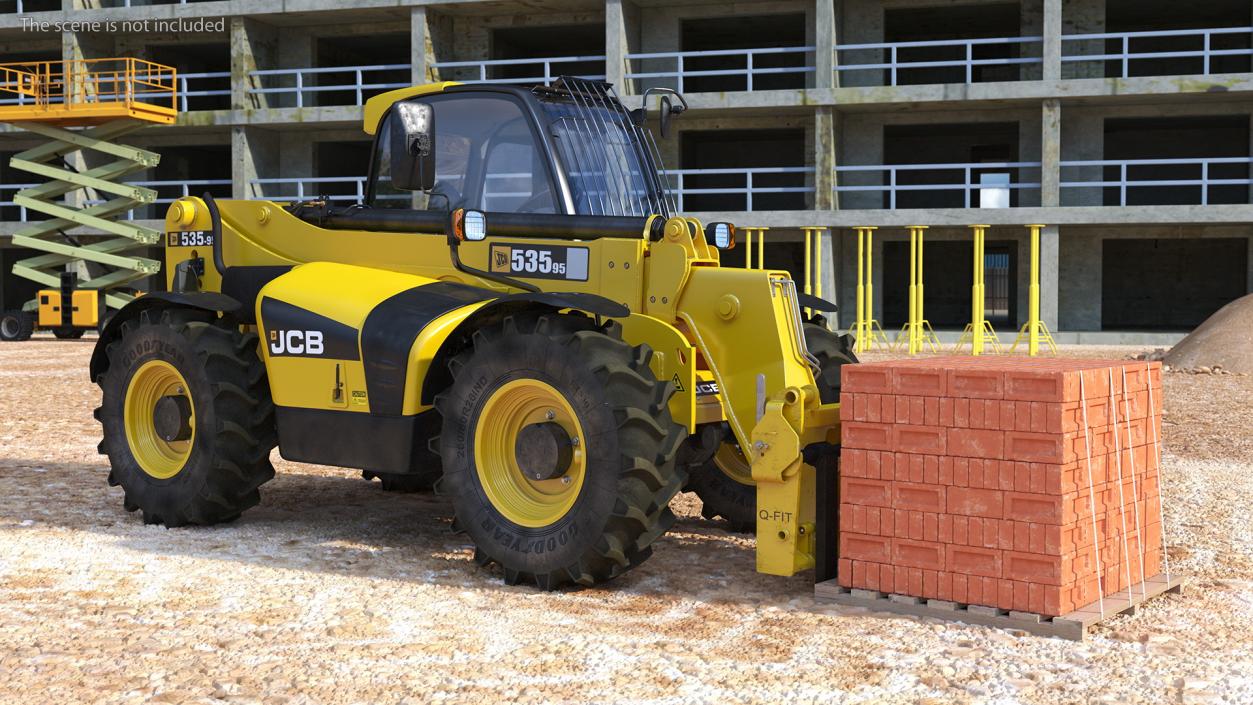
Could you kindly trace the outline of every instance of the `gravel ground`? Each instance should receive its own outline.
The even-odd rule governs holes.
[[[828,702],[1253,702],[1253,433],[1249,423],[1253,378],[1176,374],[1167,375],[1167,529],[1172,570],[1192,577],[1188,593],[1155,600],[1135,616],[1114,619],[1085,644],[815,603],[808,578],[776,579],[754,573],[752,541],[699,518],[697,500],[685,495],[675,501],[682,519],[641,568],[605,587],[549,593],[502,585],[496,573],[476,567],[463,537],[449,532],[450,508],[432,495],[388,495],[348,471],[278,461],[278,478],[264,487],[262,505],[227,527],[173,530],[146,526],[122,509],[120,489],[108,488],[92,414],[99,392],[84,379],[92,342],[39,340],[0,349],[0,702],[400,703],[441,702]],[[1098,353],[1122,358],[1134,349],[1106,350]]]

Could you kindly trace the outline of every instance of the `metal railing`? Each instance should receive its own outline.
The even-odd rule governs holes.
[[[465,83],[479,83],[486,82],[516,84],[549,84],[554,79],[569,72],[553,69],[568,64],[598,62],[603,66],[606,59],[605,54],[591,56],[569,56],[515,59],[502,59],[434,62],[431,66],[437,70],[450,69],[477,69],[478,78],[452,78]],[[528,67],[533,66],[540,68],[532,75],[519,78],[498,78],[489,76],[489,69],[504,67]],[[606,74],[602,71],[597,75],[584,75],[580,77],[595,80],[603,80]]]
[[[1224,28],[1123,32],[1062,35],[1063,54],[1061,58],[1062,63],[1116,61],[1120,63],[1122,78],[1130,77],[1131,62],[1167,59],[1202,59],[1202,75],[1210,75],[1212,60],[1217,57],[1238,56],[1253,56],[1253,48],[1214,48],[1214,38],[1222,36],[1243,36],[1253,38],[1253,27],[1232,27]],[[1198,38],[1202,44],[1198,49],[1169,51],[1133,51],[1132,43],[1137,40],[1165,38]],[[1095,54],[1067,53],[1068,45],[1084,42],[1100,41],[1102,45],[1101,53]],[[1113,53],[1105,51],[1104,43],[1112,40],[1120,42],[1121,51]]]
[[[145,0],[142,5],[138,5],[134,4],[133,0],[105,0],[101,5],[101,9],[118,8],[127,8],[151,5],[172,4],[187,4],[197,2],[203,2],[207,0]],[[15,5],[15,9],[11,11],[0,10],[0,13],[17,14],[25,13],[27,10],[27,0],[16,0]],[[59,11],[61,8],[59,2],[56,7],[52,8],[32,11]]]
[[[837,75],[847,72],[878,70],[887,71],[889,80],[886,85],[897,86],[900,70],[962,67],[964,71],[966,84],[975,83],[974,71],[976,67],[1033,64],[1043,64],[1042,56],[975,58],[976,47],[1040,45],[1042,49],[1043,37],[1037,36],[894,42],[840,45],[836,47],[837,56],[842,52],[865,51],[887,52],[887,58],[867,63],[854,60],[836,62]],[[953,48],[963,50],[962,58],[945,60],[901,58],[901,54],[920,50]]]
[[[412,82],[407,77],[404,81],[392,82],[385,81],[366,83],[367,78],[383,72],[411,71],[411,65],[407,63],[358,66],[255,70],[249,73],[255,83],[247,89],[250,94],[295,94],[295,108],[305,108],[305,94],[330,92],[353,93],[356,105],[362,105],[366,98],[366,91],[387,90],[411,86]],[[311,78],[337,74],[351,77],[351,82],[329,85],[311,84]],[[272,78],[282,81],[292,79],[292,85],[264,86]]]
[[[815,167],[761,167],[757,168],[691,169],[672,169],[663,171],[663,178],[667,178],[674,187],[674,192],[677,198],[677,207],[680,212],[685,211],[685,198],[693,196],[720,196],[735,195],[745,197],[745,211],[754,211],[754,195],[771,194],[806,194],[815,192],[813,185],[787,186],[761,186],[755,183],[755,178],[770,175],[791,175],[796,174],[808,176],[815,174]],[[689,177],[743,177],[743,185],[719,187],[696,187],[687,185]]]
[[[185,112],[190,111],[188,98],[202,98],[226,96],[229,108],[229,97],[231,93],[231,71],[221,71],[219,72],[180,73],[177,76],[179,84],[178,94],[181,111]],[[225,88],[217,88],[212,86],[220,86],[223,79]]]
[[[1224,158],[1094,160],[1061,161],[1060,166],[1062,170],[1083,167],[1101,168],[1102,176],[1097,179],[1062,180],[1059,185],[1063,189],[1118,188],[1118,206],[1127,206],[1128,189],[1175,187],[1191,187],[1200,189],[1199,205],[1211,205],[1211,188],[1221,186],[1249,186],[1253,184],[1248,167],[1244,171],[1245,176],[1237,178],[1229,177],[1216,177],[1212,175],[1213,167],[1221,165],[1239,165],[1253,168],[1253,160],[1245,156]],[[1199,169],[1197,178],[1163,178],[1148,173],[1142,178],[1130,172],[1138,167],[1173,167],[1194,167]],[[1105,170],[1112,167],[1118,169],[1118,179],[1107,179],[1104,175]],[[1247,191],[1241,202],[1249,202]]]
[[[777,47],[746,49],[674,52],[656,52],[628,54],[626,58],[628,69],[625,78],[630,79],[659,78],[674,78],[676,83],[675,90],[685,92],[685,79],[724,76],[740,76],[745,78],[747,91],[754,91],[754,78],[759,76],[789,74],[808,74],[816,70],[811,57],[799,66],[759,66],[757,57],[796,54],[813,54],[815,46]],[[718,57],[743,57],[744,63],[743,68],[723,69],[690,69],[687,64],[691,61]],[[674,61],[672,70],[649,71],[635,70],[633,62],[653,61],[670,60]]]
[[[1040,169],[1041,162],[1020,162],[982,163],[904,164],[852,166],[836,166],[837,185],[833,189],[838,193],[858,193],[875,192],[888,194],[888,208],[897,209],[897,195],[902,192],[944,192],[961,191],[964,195],[964,208],[971,208],[972,194],[986,189],[1037,190],[1041,187],[1039,181],[1018,181],[1012,177],[1008,184],[984,184],[971,180],[976,172],[1027,169]],[[912,172],[955,172],[961,180],[922,184],[912,183],[899,184],[899,174]],[[842,185],[840,176],[848,174],[886,174],[887,184]]]

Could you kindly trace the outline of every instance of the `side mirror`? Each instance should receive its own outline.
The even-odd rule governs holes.
[[[732,224],[723,222],[711,223],[706,232],[712,232],[713,242],[716,247],[721,250],[728,250],[733,249],[736,243],[735,238],[735,228]]]
[[[415,102],[401,102],[394,105],[389,136],[390,148],[391,176],[393,187],[402,190],[423,192],[433,190],[435,181],[434,116],[431,105]]]

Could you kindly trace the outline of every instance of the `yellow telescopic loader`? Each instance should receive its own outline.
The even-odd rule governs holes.
[[[675,213],[643,109],[627,110],[604,82],[567,78],[542,88],[434,83],[375,96],[364,108],[364,130],[375,138],[367,194],[363,203],[238,201],[186,197],[172,204],[165,221],[167,290],[141,297],[120,311],[104,329],[91,361],[91,376],[103,388],[101,450],[111,461],[110,483],[124,488],[126,509],[141,511],[146,522],[174,526],[228,522],[259,501],[258,488],[273,476],[272,448],[289,460],[360,469],[390,489],[433,488],[451,497],[456,527],[470,536],[480,564],[498,563],[507,582],[528,581],[545,589],[604,581],[640,564],[674,519],[667,505],[681,489],[698,492],[709,514],[757,531],[757,569],[782,576],[818,566],[818,578],[834,576],[839,367],[854,360],[848,341],[801,311],[831,311],[833,305],[799,292],[788,272],[720,267],[720,250],[735,246],[734,226],[702,223]],[[685,107],[680,95],[661,91],[661,128]]]

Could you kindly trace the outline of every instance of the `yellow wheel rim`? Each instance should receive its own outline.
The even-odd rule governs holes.
[[[551,525],[566,515],[577,500],[585,478],[587,460],[584,433],[573,408],[561,393],[547,383],[533,379],[519,379],[507,383],[493,392],[484,405],[476,423],[474,444],[476,473],[487,498],[499,513],[512,522],[524,527],[539,528]],[[526,426],[546,422],[559,424],[574,444],[568,470],[563,477],[535,481],[524,474],[516,459],[515,446],[518,435]]]
[[[185,379],[173,365],[161,360],[152,360],[142,365],[134,374],[128,387],[124,404],[124,427],[131,452],[144,472],[156,479],[168,479],[178,474],[186,464],[194,445],[196,424],[194,403],[191,404],[192,415],[189,421],[192,436],[184,441],[166,441],[158,434],[154,420],[154,411],[159,400],[166,396],[185,396],[192,402]]]
[[[726,475],[738,483],[751,486],[755,486],[751,473],[751,467],[736,443],[723,443],[715,454],[714,459],[715,465]]]

